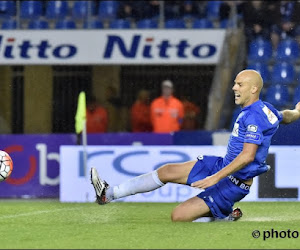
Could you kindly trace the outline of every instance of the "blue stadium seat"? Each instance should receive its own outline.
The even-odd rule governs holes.
[[[234,23],[232,19],[225,19],[221,20],[219,25],[221,29],[232,28],[234,25]]]
[[[156,20],[150,19],[141,19],[143,20],[139,20],[137,23],[137,28],[140,29],[153,29],[158,28],[158,22]]]
[[[298,43],[294,40],[290,39],[285,39],[280,41],[277,48],[276,53],[275,59],[278,61],[288,61],[293,62],[298,59],[299,55],[299,47]]]
[[[96,19],[93,19],[89,21],[87,20],[85,21],[83,27],[85,29],[103,29],[103,27],[104,27],[102,22],[101,21]]]
[[[219,14],[220,6],[222,3],[222,1],[207,1],[206,10],[206,14],[207,18],[212,19],[210,20],[215,20],[219,19]]]
[[[251,42],[250,42],[249,46],[248,55],[248,62],[255,61],[268,62],[272,57],[272,45],[270,41],[265,39],[259,38],[255,40]]]
[[[288,105],[290,101],[290,95],[287,87],[284,85],[276,84],[278,85],[272,85],[266,89],[266,96],[265,100],[273,105],[277,108],[281,108]]]
[[[165,21],[165,28],[168,29],[182,29],[186,28],[186,27],[185,23],[183,19],[169,19]]]
[[[77,20],[79,19],[83,19],[87,17],[89,13],[92,15],[93,15],[95,7],[95,2],[93,1],[75,1],[72,8],[72,13],[73,19]],[[88,9],[91,8],[90,10]]]
[[[293,83],[295,79],[295,70],[293,64],[286,62],[277,62],[273,67],[271,74],[271,83],[274,84],[293,84]]]
[[[116,20],[112,20],[109,25],[109,28],[114,29],[129,29],[131,26],[130,22],[128,20],[124,19],[114,19]]]
[[[76,24],[73,20],[69,19],[60,19],[62,20],[58,20],[55,25],[55,28],[58,29],[76,29]]]
[[[294,89],[293,94],[294,92],[293,99],[293,104],[296,105],[299,101],[300,103],[300,85],[299,85]]]
[[[15,19],[14,19],[8,18],[10,19],[6,19],[2,22],[1,29],[6,30],[15,29],[17,28],[17,24]]]
[[[49,29],[49,25],[47,21],[45,20],[39,19],[35,19],[37,20],[31,20],[28,25],[28,29]]]
[[[20,12],[20,14],[21,18],[26,19],[33,19],[38,18],[43,15],[43,5],[41,1],[21,1]]]
[[[0,18],[4,18],[11,17],[16,15],[16,1],[0,1]]]
[[[117,10],[118,12],[119,2],[117,1],[110,0],[112,1],[107,0],[109,1],[100,1],[98,11],[99,18],[103,20],[112,20],[116,18]]]
[[[263,79],[264,83],[269,83],[270,81],[270,73],[268,67],[269,66],[265,63],[261,62],[256,62],[248,64],[247,69],[252,69],[258,71],[261,75]]]
[[[68,2],[69,1],[47,1],[46,10],[46,17],[49,19],[61,19],[65,18],[68,14],[69,9]]]
[[[209,28],[214,28],[214,26],[212,22],[213,21],[209,21],[211,20],[204,18],[200,18],[202,19],[197,19],[193,21],[192,28],[198,28],[202,29]]]

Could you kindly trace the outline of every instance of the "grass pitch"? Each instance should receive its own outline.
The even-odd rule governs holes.
[[[170,213],[177,204],[171,203],[113,203],[103,206],[89,203],[81,204],[60,203],[56,201],[31,201],[17,200],[15,201],[1,201],[0,227],[1,237],[0,249],[139,249],[203,249],[230,249],[279,248],[283,249],[300,248],[300,238],[288,238],[287,233],[285,238],[276,238],[275,234],[269,239],[263,239],[263,231],[296,231],[300,233],[300,202],[258,202],[254,203],[244,202],[238,204],[244,212],[242,219],[236,222],[184,223],[171,223],[170,218]],[[253,230],[259,230],[261,234],[259,238],[253,238],[252,234]]]

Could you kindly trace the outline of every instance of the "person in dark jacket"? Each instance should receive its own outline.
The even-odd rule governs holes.
[[[288,37],[295,38],[300,36],[300,26],[299,28],[300,20],[300,3],[297,1],[293,1],[273,1],[269,5],[269,9],[272,8],[272,11],[269,16],[276,22],[272,25],[271,32],[271,37],[273,48],[276,49],[280,40]]]
[[[253,40],[259,37],[266,39],[270,39],[270,35],[269,28],[271,27],[271,23],[269,21],[268,11],[266,7],[267,7],[264,1],[249,1],[244,3],[242,7],[242,11],[244,26],[244,32],[247,40],[247,44]]]

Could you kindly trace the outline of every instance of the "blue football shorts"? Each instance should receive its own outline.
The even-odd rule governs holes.
[[[235,202],[239,201],[247,195],[250,191],[241,188],[232,183],[227,176],[220,181],[216,184],[206,189],[196,196],[203,199],[210,209],[213,216],[221,219],[226,217],[232,212],[232,208]],[[218,172],[223,166],[223,158],[214,156],[204,156],[202,157],[198,157],[198,160],[192,169],[188,177],[187,185],[191,185],[192,183],[205,178]]]

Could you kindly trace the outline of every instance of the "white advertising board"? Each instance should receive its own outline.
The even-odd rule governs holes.
[[[179,30],[141,30],[133,29],[131,30],[36,30],[24,31],[20,30],[6,31],[0,31],[0,65],[21,64],[31,65],[58,64],[123,64],[216,64],[219,60],[225,36],[225,29],[199,30],[200,29]]]
[[[113,186],[136,176],[152,171],[162,165],[169,162],[181,162],[195,159],[199,155],[209,155],[224,156],[226,152],[226,146],[88,146],[88,172],[92,166],[96,168],[103,179]],[[95,198],[94,189],[90,183],[89,176],[85,179],[83,164],[83,155],[81,146],[61,146],[60,151],[60,157],[61,161],[60,170],[60,202],[94,202]],[[291,188],[300,190],[300,165],[298,159],[300,159],[300,146],[274,146],[270,148],[269,153],[275,157],[275,175],[274,177],[275,185],[273,189]],[[142,194],[138,194],[121,199],[118,201],[135,202],[181,202],[198,194],[200,190],[183,185],[173,184],[168,184],[163,187],[154,191]],[[258,195],[265,190],[260,190],[258,178],[256,176],[250,190],[250,194],[243,199],[243,201],[253,201],[264,200],[269,197],[261,198]],[[300,200],[297,192],[296,197],[293,197],[289,200]],[[282,197],[271,197],[270,198],[279,199]],[[265,191],[272,192],[272,190]]]

